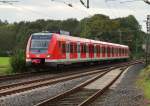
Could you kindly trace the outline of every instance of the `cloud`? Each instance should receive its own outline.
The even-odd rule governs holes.
[[[10,22],[29,21],[33,21],[39,19],[54,19],[56,20],[61,19],[61,20],[69,18],[76,18],[80,20],[81,19],[85,17],[90,16],[94,14],[104,14],[110,16],[110,18],[124,17],[129,15],[131,14],[135,16],[143,27],[144,31],[145,29],[145,28],[143,20],[147,19],[146,18],[146,14],[149,14],[150,6],[141,1],[134,2],[128,3],[120,4],[120,1],[126,1],[124,0],[117,0],[113,2],[107,2],[106,4],[105,0],[91,0],[90,3],[90,9],[87,9],[83,7],[79,1],[80,0],[56,0],[59,2],[51,2],[51,0],[26,0],[13,4],[14,5],[2,4],[0,6],[0,19],[3,20],[7,20]],[[73,8],[70,7],[63,3],[64,1],[67,3],[71,3],[73,4]]]

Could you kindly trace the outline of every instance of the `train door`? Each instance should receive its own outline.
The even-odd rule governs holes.
[[[112,57],[114,57],[114,47],[112,45]]]
[[[89,44],[89,58],[92,58],[92,44]]]
[[[89,59],[89,45],[90,44],[86,43],[86,58]]]
[[[110,58],[110,46],[107,46],[107,57]]]
[[[73,56],[74,54],[73,58],[76,59],[77,59],[77,44],[78,43],[74,42],[73,47],[74,50],[72,51],[74,51]]]
[[[66,43],[66,60],[69,61],[70,59],[70,45],[68,40]]]
[[[63,45],[61,47],[62,59],[66,59],[66,42],[64,41],[63,40],[61,45]]]
[[[82,59],[86,58],[86,44],[85,43],[81,43],[81,57]]]
[[[81,52],[80,54],[81,51],[80,42],[77,42],[77,52],[78,60],[82,59],[81,58]]]

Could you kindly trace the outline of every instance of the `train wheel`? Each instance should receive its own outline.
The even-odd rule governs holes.
[[[59,72],[63,71],[64,65],[60,64],[58,66],[57,64],[56,70]]]

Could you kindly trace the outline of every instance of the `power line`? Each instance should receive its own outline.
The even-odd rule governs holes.
[[[125,0],[127,1],[122,1],[119,3],[125,3],[129,2],[142,1],[150,5],[150,0]],[[117,1],[115,0],[106,0],[107,2],[112,1]]]
[[[13,5],[11,4],[15,3],[20,1],[11,0],[7,1],[9,0],[0,0],[1,3]]]

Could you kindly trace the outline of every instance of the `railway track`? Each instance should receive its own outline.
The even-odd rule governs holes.
[[[100,73],[94,77],[75,87],[63,93],[57,95],[53,97],[43,101],[35,105],[36,106],[61,106],[59,105],[64,106],[70,106],[70,105],[74,106],[78,105],[76,106],[86,106],[88,105],[98,97],[102,95],[106,90],[108,90],[111,85],[120,77],[127,67],[131,65],[135,64],[137,63],[134,63],[130,64],[126,64],[119,66],[121,67],[115,67],[110,69],[106,69],[108,70],[102,73]],[[106,80],[108,78],[109,80],[105,86],[102,86],[95,89],[94,87],[94,89],[91,87],[93,87],[92,83],[96,81],[98,82],[97,80],[104,78],[104,76]],[[117,73],[111,78],[110,77],[114,71],[111,70],[115,70],[113,69],[118,69]],[[105,81],[104,79],[100,81]],[[89,89],[90,87],[93,89]]]
[[[117,64],[111,64],[111,65],[100,67],[98,67],[94,68],[96,67],[92,68],[94,67],[85,70],[77,71],[72,71],[62,72],[64,73],[60,72],[62,73],[52,74],[48,73],[48,77],[47,75],[46,79],[45,76],[43,79],[42,75],[40,79],[39,76],[37,79],[36,77],[30,80],[20,81],[19,79],[19,82],[12,82],[8,84],[4,84],[0,86],[0,90],[3,89],[4,89],[17,86],[21,85],[28,84],[36,82],[41,81],[52,79],[58,78],[71,75],[79,73],[83,73],[92,71],[93,70],[103,69],[111,67]],[[37,73],[36,75],[41,75],[39,74],[41,73]],[[15,77],[11,76],[13,77],[9,77],[13,79]],[[29,76],[32,76],[30,73]],[[20,74],[19,77],[21,77]],[[43,73],[40,74],[44,74],[44,73]],[[122,62],[121,64],[123,64]],[[118,63],[117,65],[119,65]],[[46,72],[45,75],[46,74],[47,74]]]
[[[51,73],[48,71],[33,71],[31,72],[19,73],[11,75],[8,75],[0,76],[0,82],[6,81],[9,80],[7,81],[12,80],[27,78],[34,76],[44,75],[47,74],[52,74],[50,73],[54,74],[53,73],[55,74],[55,72],[51,72]],[[102,67],[98,69],[106,68],[102,66],[100,66]],[[106,66],[107,67],[111,66],[110,67],[114,64]],[[91,68],[93,66],[88,66],[88,68]],[[62,73],[62,72],[58,72],[61,73]],[[81,67],[80,69],[82,69]],[[68,69],[67,71],[69,71]],[[117,64],[117,63],[116,62],[116,64]],[[84,70],[84,67],[83,68]],[[86,68],[87,68],[87,67],[86,66]],[[76,70],[76,69],[75,68],[75,70]],[[64,73],[65,72],[63,72],[63,73]]]
[[[0,87],[0,97],[13,94],[20,92],[22,92],[33,89],[40,87],[46,86],[52,84],[54,84],[60,82],[69,80],[85,76],[90,75],[92,75],[105,72],[109,70],[107,69],[110,69],[110,67],[108,68],[105,67],[106,69],[97,70],[93,71],[78,73],[75,74],[75,73],[67,75],[54,77],[45,79],[35,80],[23,83],[21,83],[9,85],[4,86]],[[126,63],[122,64],[116,65],[116,67],[120,67],[122,65],[128,64],[130,63]]]
[[[36,71],[32,72],[19,73],[11,75],[8,75],[0,76],[0,82],[7,81],[8,80],[12,80],[24,78],[38,75],[45,74],[42,72],[34,72]],[[47,73],[48,73],[48,72],[47,71]]]
[[[30,77],[34,76],[43,75],[49,73],[49,71],[43,71],[45,72],[42,71],[38,72],[40,71],[36,72],[38,71],[33,71],[31,72],[19,73],[11,75],[8,75],[0,76],[0,82],[6,81],[9,80],[21,79]],[[116,64],[118,64],[116,63],[114,64],[113,64],[106,66],[107,69],[107,67],[109,67],[110,65],[110,67]],[[104,68],[105,68],[102,65],[101,69]],[[99,67],[98,69],[100,69]],[[86,66],[86,68],[87,68],[87,67]]]

